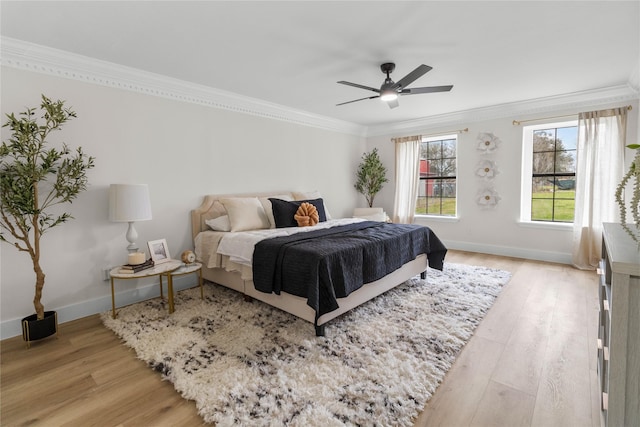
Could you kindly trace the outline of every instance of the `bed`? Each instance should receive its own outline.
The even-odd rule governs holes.
[[[257,299],[314,324],[316,335],[324,335],[326,324],[333,319],[417,275],[425,275],[427,266],[441,269],[446,249],[434,233],[427,227],[369,221],[358,218],[332,218],[326,205],[318,192],[303,192],[284,191],[252,194],[205,195],[200,206],[191,211],[192,234],[197,260],[203,264],[202,273],[204,279],[230,288],[243,294],[247,300]],[[306,201],[318,208],[320,222],[310,227],[298,227],[290,216],[293,211]],[[307,282],[307,289],[301,289],[299,282]],[[375,262],[366,262],[367,257],[374,257]]]

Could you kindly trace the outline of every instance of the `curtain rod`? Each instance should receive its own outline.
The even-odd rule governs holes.
[[[448,131],[446,131],[430,134],[422,135],[422,134],[418,136],[422,137],[430,137],[442,135],[446,135],[456,133],[456,134],[466,132],[468,132],[469,128],[463,128],[465,129],[460,129]],[[395,140],[400,140],[404,137],[400,137],[398,138],[391,138],[391,140],[395,143],[400,142]]]
[[[452,134],[453,133],[460,134],[464,132],[468,132],[468,126],[467,128],[454,130],[448,131],[439,132],[425,135],[420,135],[423,137],[431,137],[435,136]]]
[[[468,132],[468,126],[467,128],[441,132],[431,134],[423,135],[421,136],[426,137],[430,137],[440,135],[445,135],[453,133],[460,134],[464,132]]]
[[[566,115],[555,116],[540,118],[524,120],[513,120],[512,124],[515,126],[519,125],[523,123],[534,121],[553,119],[559,118],[574,117],[577,115],[575,114],[570,114]],[[628,104],[627,109],[628,111],[632,110],[632,106]]]

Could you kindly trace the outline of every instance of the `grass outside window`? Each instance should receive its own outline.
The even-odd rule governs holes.
[[[531,220],[538,221],[573,222],[574,218],[575,204],[575,190],[555,190],[555,197],[553,192],[537,192],[532,194],[531,213]]]
[[[428,215],[432,214],[444,216],[455,216],[456,212],[456,197],[418,197],[416,207],[415,213],[419,215]]]

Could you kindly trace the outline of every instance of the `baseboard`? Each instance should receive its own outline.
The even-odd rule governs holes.
[[[534,250],[525,248],[521,248],[493,245],[480,244],[474,243],[446,240],[442,239],[445,246],[450,249],[471,252],[519,258],[564,264],[572,265],[572,257],[570,253]]]
[[[112,309],[111,300],[111,294],[97,298],[62,307],[54,308],[47,307],[48,310],[55,310],[58,315],[58,320],[59,324],[104,312]],[[155,282],[131,289],[116,292],[116,306],[121,307],[160,296],[159,282]],[[22,318],[17,318],[4,321],[0,323],[0,339],[5,339],[21,335],[22,333],[21,322]],[[173,281],[174,291],[186,289],[197,285],[197,275],[186,275],[181,277],[174,277]],[[166,297],[166,280],[164,280],[164,289]],[[26,313],[26,316],[32,313]]]

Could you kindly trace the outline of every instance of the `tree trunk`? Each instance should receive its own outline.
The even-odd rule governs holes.
[[[40,257],[40,244],[41,230],[39,222],[40,215],[33,215],[32,219],[32,223],[34,234],[33,243],[34,241],[32,256],[33,265],[36,276],[35,292],[33,301],[38,321],[44,319],[44,305],[41,303],[42,291],[45,281],[45,275],[39,263]],[[33,186],[34,207],[38,210],[40,209],[39,198],[38,183],[34,181]]]
[[[37,260],[34,264],[34,270],[36,274],[35,293],[33,302],[38,321],[44,319],[44,307],[41,302],[42,292],[45,280],[45,275],[40,266]]]

